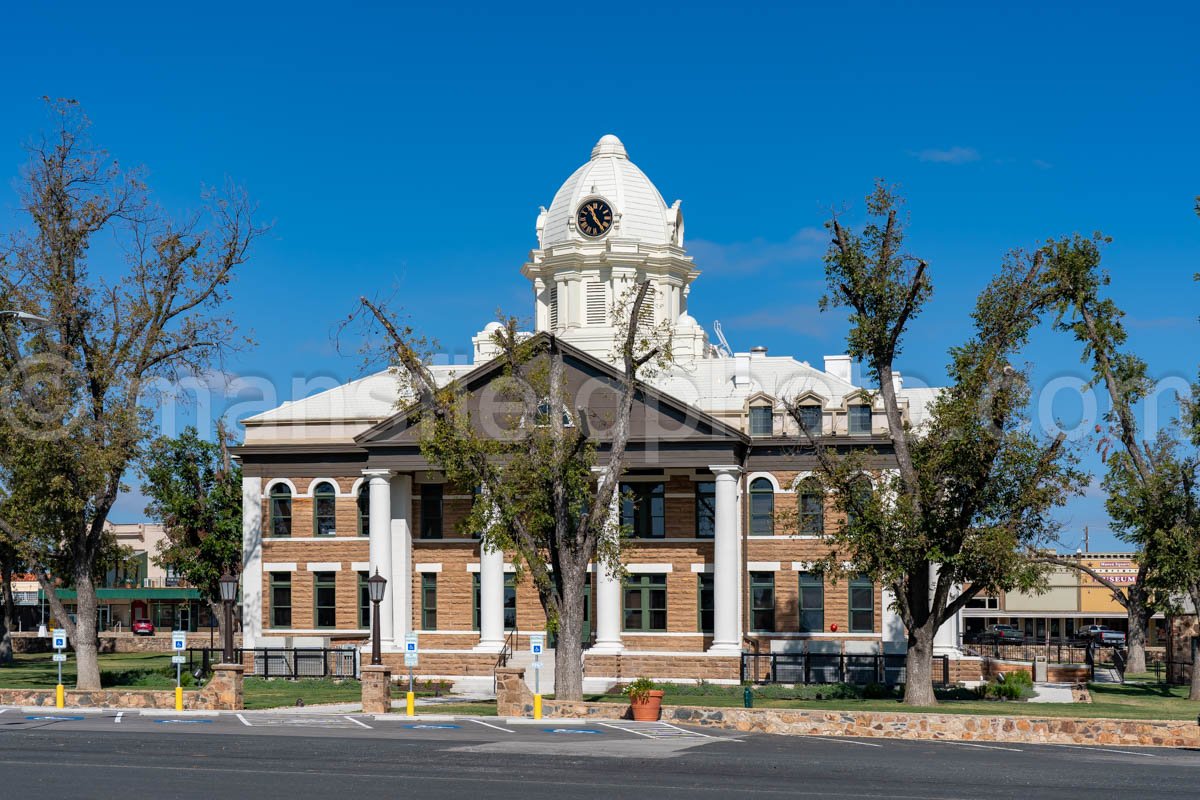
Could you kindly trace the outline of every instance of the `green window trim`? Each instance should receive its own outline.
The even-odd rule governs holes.
[[[661,482],[630,482],[620,484],[620,502],[621,524],[629,529],[632,538],[661,539],[665,537],[665,484]]]
[[[774,433],[774,412],[772,406],[767,405],[751,406],[749,412],[749,427],[751,436],[772,436]]]
[[[750,489],[750,535],[774,535],[774,488],[770,480],[760,477],[751,482]]]
[[[329,571],[313,572],[313,595],[314,613],[313,618],[314,628],[323,629],[337,628],[336,573]]]
[[[811,572],[800,572],[799,577],[798,608],[799,631],[804,632],[820,632],[824,630],[824,582],[823,575]]]
[[[810,435],[816,437],[822,435],[823,431],[823,412],[821,406],[817,405],[801,405],[798,410],[799,420]]]
[[[869,578],[858,577],[850,580],[849,585],[849,632],[874,632],[874,584]]]
[[[714,615],[715,611],[714,590],[714,574],[710,572],[697,574],[697,605],[698,609],[697,628],[700,633],[714,633]]]
[[[667,631],[667,597],[666,576],[661,574],[639,574],[628,576],[625,582],[623,594],[623,627],[624,631],[663,632]]]
[[[807,478],[798,483],[797,490],[798,528],[801,535],[824,535],[824,516],[825,494],[819,482],[813,478]]]
[[[358,624],[360,629],[370,629],[371,625],[371,605],[368,581],[369,573],[365,571],[359,571],[357,574],[358,598]]]
[[[290,537],[292,533],[292,492],[286,484],[277,484],[270,490],[269,501],[269,536],[276,538],[283,538]]]
[[[860,404],[849,406],[847,413],[848,423],[848,431],[849,435],[865,436],[872,434],[872,409],[870,405]]]
[[[506,573],[504,584],[504,627],[506,631],[516,629],[517,614],[516,597],[516,582],[514,573]],[[472,594],[473,600],[472,629],[477,632],[480,628],[480,601],[481,592],[480,573],[475,571],[472,575]]]
[[[695,502],[696,538],[713,538],[715,534],[715,481],[701,481],[694,484],[695,492]]]
[[[314,489],[313,496],[313,536],[327,537],[336,535],[336,500],[337,492],[334,486],[327,482],[323,482]]]
[[[356,501],[357,525],[357,533],[359,537],[369,537],[370,525],[370,495],[368,483],[364,482],[359,489]]]
[[[751,621],[751,629],[756,632],[774,632],[776,615],[775,606],[775,576],[773,572],[762,572],[756,571],[750,573]]]
[[[292,627],[292,597],[291,572],[270,572],[269,577],[269,617],[270,627],[276,629],[284,629]]]
[[[437,573],[421,573],[421,629],[427,631],[437,631]]]

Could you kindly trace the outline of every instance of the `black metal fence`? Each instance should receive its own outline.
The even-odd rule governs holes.
[[[906,655],[900,654],[791,653],[742,653],[740,676],[742,683],[821,684],[844,683],[862,685],[877,683],[891,686],[906,683]],[[950,686],[949,656],[934,656],[933,661],[933,683],[937,686]]]
[[[245,665],[245,675],[268,678],[360,678],[360,653],[356,647],[339,648],[265,648],[239,649],[235,650],[235,662]],[[188,669],[193,672],[199,667],[206,671],[214,664],[221,661],[223,652],[220,648],[188,649]]]

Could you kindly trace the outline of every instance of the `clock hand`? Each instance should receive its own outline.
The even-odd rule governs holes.
[[[598,228],[603,228],[603,225],[600,221],[593,208],[589,206],[588,211]]]

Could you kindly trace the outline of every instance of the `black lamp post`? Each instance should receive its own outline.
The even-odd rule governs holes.
[[[387,579],[379,575],[376,568],[376,573],[367,579],[369,597],[373,605],[372,622],[372,646],[371,665],[382,665],[379,616],[379,607],[384,597]]]
[[[237,591],[238,579],[227,571],[219,580],[220,594],[224,609],[224,631],[223,654],[222,659],[223,663],[233,663],[234,659],[233,632],[233,619],[232,610]]]

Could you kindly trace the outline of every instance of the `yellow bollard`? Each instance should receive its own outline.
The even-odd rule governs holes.
[[[536,721],[542,719],[542,696],[539,694],[534,695],[533,712],[533,717]]]
[[[183,692],[182,687],[177,686],[175,689],[175,711],[181,711],[184,709],[183,702]]]
[[[411,691],[406,693],[406,712],[408,717],[415,717],[415,693]]]
[[[62,709],[65,705],[65,694],[64,687],[61,683],[56,686],[56,708]]]

